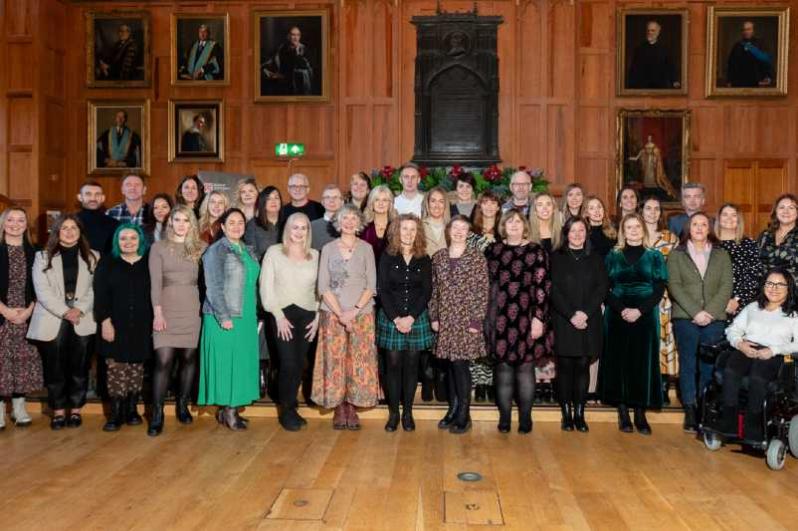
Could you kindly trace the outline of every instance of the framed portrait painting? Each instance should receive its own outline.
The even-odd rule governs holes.
[[[209,86],[229,84],[230,47],[229,16],[225,14],[171,14],[171,83],[177,85]]]
[[[224,105],[222,100],[204,101],[179,101],[169,100],[169,135],[168,158],[169,162],[224,162]]]
[[[638,191],[642,196],[651,195],[658,197],[665,207],[675,207],[679,205],[681,185],[689,180],[689,152],[690,110],[631,110],[621,109],[617,117],[617,190],[624,186],[629,185]]]
[[[622,96],[643,95],[655,95],[670,96],[687,94],[687,64],[688,12],[685,8],[680,10],[624,9],[619,11],[617,23],[617,93]]]
[[[135,173],[148,174],[150,167],[149,128],[150,100],[124,101],[88,101],[88,150],[87,157],[89,174],[116,174]]]
[[[86,23],[87,87],[92,88],[126,88],[149,87],[151,83],[150,39],[150,15],[145,12],[87,12]]]
[[[254,39],[254,61],[255,101],[266,102],[295,101],[328,101],[330,97],[329,49],[330,45],[329,12],[325,10],[307,11],[257,11],[253,13]]]
[[[706,96],[787,96],[789,33],[789,7],[738,8],[709,6],[707,16],[707,27]]]

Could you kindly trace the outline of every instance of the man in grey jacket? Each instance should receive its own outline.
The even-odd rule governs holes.
[[[343,204],[343,196],[342,192],[338,186],[334,184],[329,184],[324,189],[322,195],[322,204],[325,210],[324,217],[311,221],[311,230],[312,234],[311,247],[321,252],[322,247],[339,236],[338,232],[333,225],[333,221],[337,212],[339,211]]]

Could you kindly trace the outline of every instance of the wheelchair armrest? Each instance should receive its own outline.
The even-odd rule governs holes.
[[[734,350],[726,339],[724,339],[716,343],[699,344],[699,355],[707,360],[711,360],[717,358],[719,354],[730,350]]]

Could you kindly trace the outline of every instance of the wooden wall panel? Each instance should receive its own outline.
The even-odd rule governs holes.
[[[127,90],[85,88],[84,15],[88,10],[110,10],[108,1],[34,0],[5,0],[0,11],[0,47],[5,68],[0,70],[0,188],[41,210],[61,204],[72,207],[75,190],[86,177],[86,102],[90,99],[148,98],[151,102],[152,173],[148,181],[149,192],[172,191],[181,177],[203,168],[250,173],[262,184],[271,183],[284,187],[289,168],[273,156],[273,144],[284,140],[306,143],[307,158],[292,166],[291,171],[306,170],[312,178],[312,193],[318,195],[324,182],[336,181],[345,186],[351,173],[404,162],[413,154],[415,29],[410,17],[435,13],[436,0],[239,0],[224,2],[205,0],[131,0],[113,5],[118,9],[142,9],[151,12],[153,84],[150,88]],[[707,2],[700,0],[635,0],[497,0],[477,2],[480,13],[504,16],[498,38],[500,78],[499,115],[500,152],[505,165],[541,166],[558,194],[569,180],[577,179],[611,203],[616,189],[615,118],[621,108],[683,108],[692,110],[691,177],[709,188],[711,209],[722,203],[729,161],[777,161],[780,176],[775,185],[788,189],[798,188],[798,68],[790,68],[790,96],[778,99],[704,98],[704,70]],[[332,26],[331,101],[311,104],[254,104],[252,13],[253,9],[330,9]],[[685,97],[633,98],[615,96],[616,14],[621,7],[681,7],[689,9],[689,95]],[[172,87],[170,81],[169,18],[172,13],[228,12],[231,20],[231,84],[225,88]],[[168,163],[167,158],[168,100],[224,98],[226,106],[226,160],[224,164]],[[711,5],[793,5],[791,63],[798,57],[798,0],[718,0]],[[111,203],[120,199],[118,178],[100,177]],[[470,11],[473,1],[446,0],[441,3],[446,11]],[[60,138],[53,138],[53,123],[59,123]],[[67,36],[80,35],[78,45]]]

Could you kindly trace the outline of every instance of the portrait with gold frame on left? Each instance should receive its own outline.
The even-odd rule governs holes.
[[[130,11],[132,12],[90,12],[86,13],[86,45],[87,87],[92,88],[132,88],[149,87],[151,83],[150,32],[150,15],[146,12]]]
[[[121,175],[129,173],[150,174],[150,136],[149,132],[150,116],[150,100],[94,100],[88,102],[88,123],[87,156],[89,174],[116,174]]]

